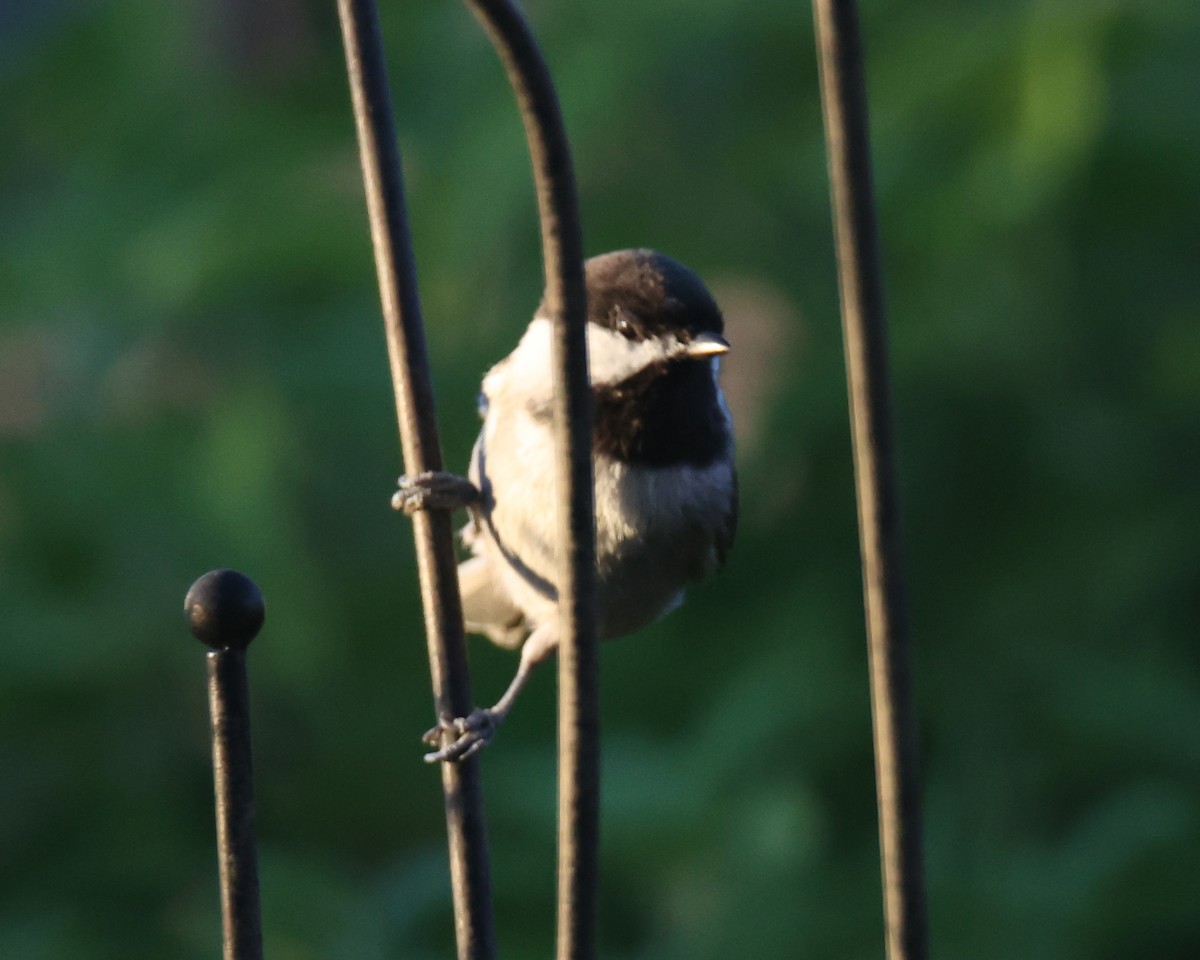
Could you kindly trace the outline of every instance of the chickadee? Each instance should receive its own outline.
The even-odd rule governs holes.
[[[651,249],[613,251],[585,263],[588,310],[587,343],[593,402],[598,637],[621,637],[659,619],[682,603],[685,585],[719,570],[733,541],[737,516],[737,488],[731,418],[718,383],[719,357],[728,351],[721,312],[701,280],[679,262]],[[495,706],[443,723],[425,736],[435,746],[448,728],[456,739],[425,758],[432,761],[465,759],[490,741],[535,666],[554,653],[560,640],[555,576],[561,556],[557,538],[551,366],[552,323],[542,304],[515,350],[485,375],[480,400],[483,424],[469,468],[470,485],[443,473],[402,478],[393,505],[406,511],[465,502],[472,516],[462,535],[473,556],[458,569],[466,628],[508,649],[521,648],[520,668]]]

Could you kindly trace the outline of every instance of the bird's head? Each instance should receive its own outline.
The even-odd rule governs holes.
[[[647,249],[617,251],[591,258],[585,264],[588,299],[588,331],[589,363],[593,385],[599,387],[614,386],[634,377],[667,372],[678,364],[702,361],[715,372],[714,360],[730,349],[723,336],[724,322],[719,308],[701,280],[691,270],[666,255]]]

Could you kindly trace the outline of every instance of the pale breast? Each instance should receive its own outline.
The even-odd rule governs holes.
[[[712,572],[715,566],[715,544],[730,512],[733,465],[725,459],[700,467],[688,465],[646,469],[599,455],[595,459],[596,544],[600,630],[603,637],[621,636],[656,620],[679,603],[685,585]],[[555,467],[550,425],[542,408],[491,402],[472,460],[471,475],[485,496],[481,534],[472,548],[494,562],[512,598],[533,624],[555,614],[557,595],[554,583],[558,567]]]

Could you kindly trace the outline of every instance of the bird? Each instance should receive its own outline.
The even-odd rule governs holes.
[[[627,636],[679,607],[686,587],[723,567],[737,530],[738,496],[732,419],[719,383],[720,360],[729,350],[722,313],[701,279],[682,263],[658,251],[641,248],[615,251],[590,258],[584,263],[587,298],[587,349],[592,405],[598,637],[603,640]],[[508,649],[520,649],[519,667],[510,685],[495,706],[458,718],[443,717],[424,739],[438,749],[424,756],[430,762],[463,760],[490,743],[535,666],[555,654],[560,633],[555,579],[560,557],[555,510],[555,456],[552,422],[552,323],[543,300],[515,349],[485,374],[478,404],[483,424],[472,453],[467,478],[441,472],[402,477],[392,505],[410,514],[421,508],[466,506],[470,519],[460,535],[471,556],[457,567],[466,629]]]

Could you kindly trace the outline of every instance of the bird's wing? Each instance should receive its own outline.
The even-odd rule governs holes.
[[[695,520],[691,530],[692,542],[695,547],[687,572],[688,579],[695,581],[703,580],[719,571],[724,565],[735,538],[738,519],[738,485],[736,468],[730,463],[728,497],[722,507],[710,507],[702,518]]]
[[[727,509],[723,518],[723,523],[717,527],[714,542],[718,569],[723,566],[735,540],[738,520],[739,502],[738,479],[736,467],[732,467],[731,488]]]

